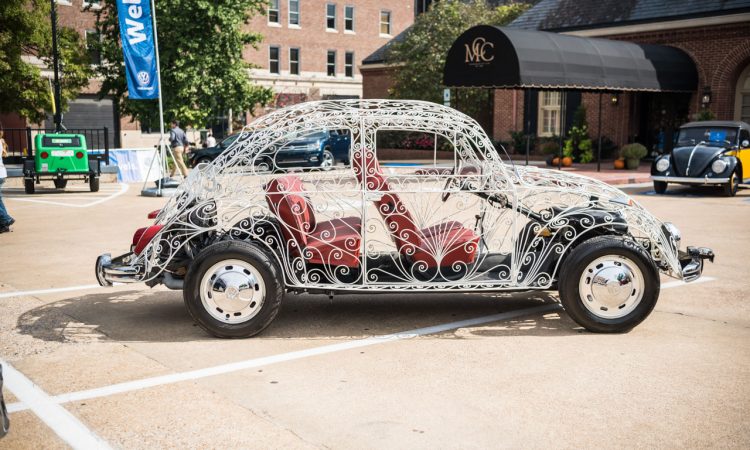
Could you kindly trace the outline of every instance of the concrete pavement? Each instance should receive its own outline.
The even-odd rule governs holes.
[[[635,447],[746,448],[750,443],[748,408],[750,404],[750,307],[747,303],[750,202],[750,189],[743,189],[736,198],[725,198],[715,191],[675,187],[665,196],[650,195],[650,188],[631,189],[636,199],[657,216],[675,223],[683,231],[683,244],[707,245],[717,251],[716,263],[707,265],[705,275],[715,280],[696,284],[666,283],[653,315],[629,334],[597,335],[585,332],[555,307],[556,293],[340,296],[287,295],[279,318],[260,336],[246,340],[220,340],[209,337],[190,321],[178,292],[138,285],[93,289],[93,261],[100,252],[127,250],[134,229],[147,224],[146,213],[161,206],[165,200],[139,197],[135,184],[123,194],[88,208],[25,202],[5,190],[8,208],[18,222],[13,233],[0,234],[0,355],[53,399],[128,382],[133,389],[61,403],[86,427],[114,448],[150,447],[337,448]],[[13,409],[10,434],[0,442],[2,448],[66,448],[65,442],[5,389]],[[354,348],[360,339],[504,313],[519,313],[516,317]],[[243,364],[238,369],[166,383],[147,382],[233,363]],[[67,287],[74,289],[24,295],[11,293]],[[319,348],[340,344],[343,349],[318,355]],[[524,312],[548,304],[548,312]],[[283,357],[295,351],[299,358]]]

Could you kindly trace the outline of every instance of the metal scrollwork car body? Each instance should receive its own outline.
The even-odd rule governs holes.
[[[613,332],[628,330],[645,319],[655,305],[659,289],[659,271],[690,282],[701,275],[704,259],[714,259],[711,250],[703,248],[680,249],[680,234],[672,224],[660,222],[620,190],[592,179],[556,171],[504,164],[483,129],[471,118],[448,107],[420,101],[352,100],[310,102],[281,109],[256,119],[218,159],[193,171],[164,208],[152,215],[156,223],[135,232],[130,253],[112,259],[108,253],[97,258],[96,275],[101,284],[144,282],[183,290],[186,307],[196,321],[209,332],[220,337],[247,337],[262,331],[277,314],[284,292],[305,293],[428,291],[432,292],[559,290],[562,304],[575,321],[592,331]],[[351,137],[349,164],[319,169],[280,168],[273,159],[278,150],[301,135],[327,129],[346,130]],[[386,164],[388,143],[398,132],[435,145],[429,156],[412,164]]]

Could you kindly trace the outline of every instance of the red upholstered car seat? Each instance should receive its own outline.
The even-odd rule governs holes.
[[[399,197],[391,188],[385,177],[373,152],[365,148],[364,153],[360,150],[354,152],[352,160],[353,169],[360,183],[363,183],[368,191],[382,192],[380,199],[374,201],[377,209],[386,224],[387,229],[393,239],[400,254],[415,263],[423,263],[427,268],[446,267],[459,263],[467,265],[474,262],[478,248],[479,237],[471,230],[464,227],[460,222],[450,221],[422,229],[417,228],[413,217]]]
[[[291,242],[290,250],[294,256],[303,256],[306,262],[336,266],[358,267],[361,241],[360,230],[361,219],[357,217],[348,217],[321,222],[316,221],[312,205],[305,195],[302,181],[298,176],[287,175],[272,180],[265,186],[267,203],[271,211],[280,221],[284,238]]]

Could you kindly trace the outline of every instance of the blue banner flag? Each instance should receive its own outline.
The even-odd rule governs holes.
[[[157,68],[152,27],[151,10],[149,0],[117,0],[117,7],[123,52],[126,69],[126,77],[130,99],[156,99],[159,95],[159,87],[157,81]]]

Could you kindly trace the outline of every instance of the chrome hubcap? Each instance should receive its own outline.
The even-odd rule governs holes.
[[[329,153],[323,153],[323,158],[321,163],[321,167],[328,168],[334,167],[333,166],[333,156]]]
[[[265,297],[265,285],[261,276],[255,267],[245,261],[232,259],[219,262],[213,265],[203,276],[200,286],[200,295],[203,306],[212,317],[222,322],[232,324],[244,322],[254,317],[259,312]]]
[[[585,307],[596,316],[607,319],[615,319],[623,317],[632,312],[642,300],[643,295],[644,279],[641,271],[635,262],[626,257],[618,255],[608,255],[597,259],[590,263],[583,272],[579,285],[579,293]]]

